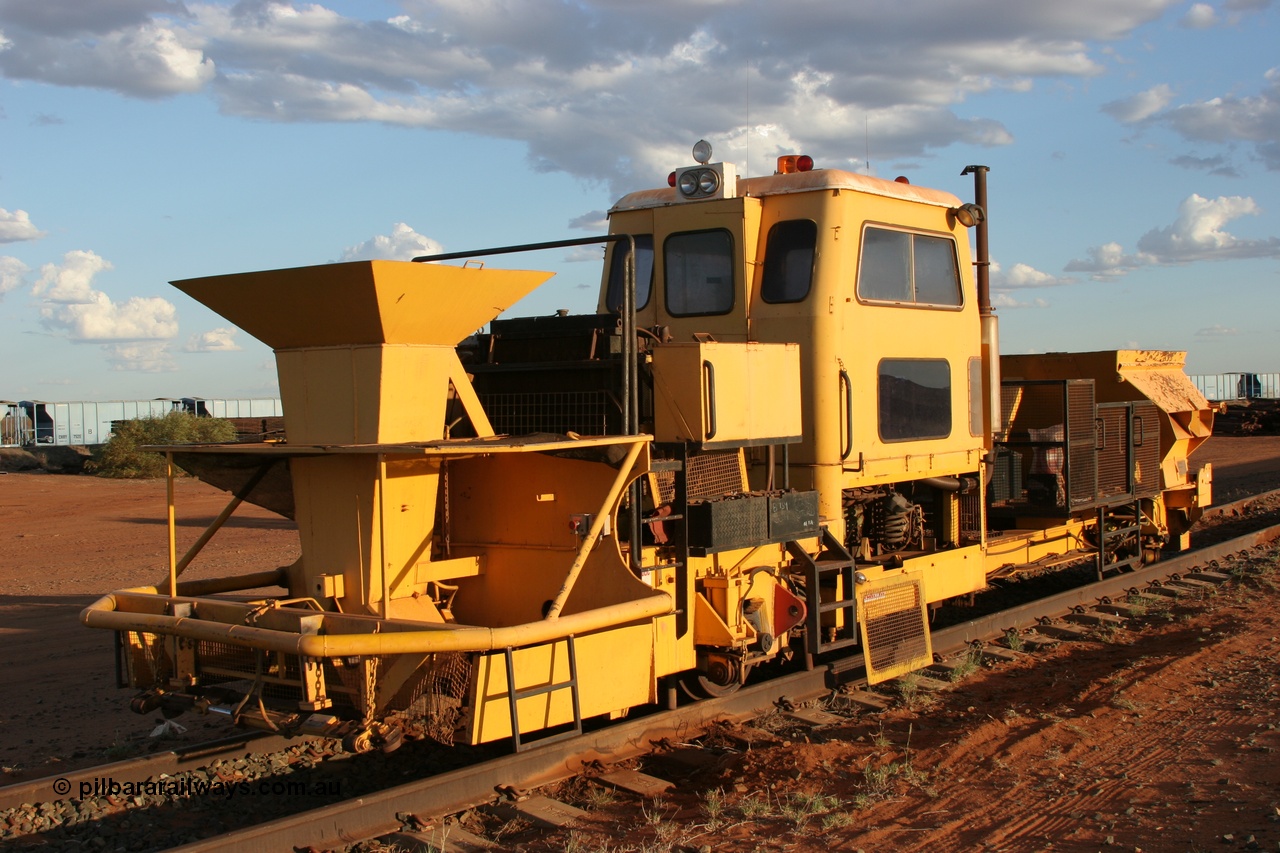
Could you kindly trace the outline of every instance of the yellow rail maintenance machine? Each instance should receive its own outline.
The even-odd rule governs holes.
[[[83,611],[84,624],[115,631],[136,710],[218,712],[245,726],[342,738],[350,749],[394,748],[405,735],[466,743],[572,736],[587,718],[736,689],[754,669],[816,665],[860,649],[870,681],[884,681],[930,663],[929,609],[983,589],[993,577],[1091,562],[1099,573],[1122,571],[1179,546],[1210,497],[1210,469],[1191,470],[1187,457],[1211,433],[1212,411],[1182,372],[1184,353],[1128,351],[1001,358],[987,280],[986,167],[972,166],[974,203],[937,190],[814,166],[807,156],[783,156],[774,175],[741,179],[702,142],[665,187],[628,194],[612,208],[608,236],[422,258],[412,262],[367,261],[178,281],[174,285],[275,349],[288,440],[271,444],[163,447],[172,461],[234,492],[234,500],[183,558],[176,555],[171,496],[169,577],[108,595]],[[497,318],[550,274],[455,264],[474,257],[592,242],[607,246],[596,314]],[[302,554],[295,564],[242,576],[183,582],[181,572],[243,499],[297,520]]]

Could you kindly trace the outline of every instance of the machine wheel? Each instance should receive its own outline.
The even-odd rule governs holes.
[[[679,677],[679,684],[682,692],[688,697],[695,700],[727,696],[737,691],[741,686],[750,667],[740,670],[739,664],[732,658],[721,658],[714,661],[707,671],[695,670],[682,673]]]

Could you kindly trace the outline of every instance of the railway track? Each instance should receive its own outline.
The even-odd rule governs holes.
[[[684,743],[721,721],[744,721],[781,707],[802,709],[800,717],[822,726],[822,714],[803,711],[803,705],[840,689],[848,702],[882,706],[891,700],[864,688],[857,667],[837,662],[744,688],[733,695],[627,721],[571,741],[496,758],[379,790],[332,791],[314,800],[320,807],[292,813],[176,848],[186,851],[334,848],[385,836],[407,849],[445,833],[440,817],[494,802],[495,788],[528,789],[578,775],[587,767],[607,768],[653,751],[656,745]],[[123,834],[140,825],[173,818],[179,829],[148,835],[160,844],[128,849],[165,849],[209,831],[196,816],[209,810],[203,802],[186,809],[142,796],[48,798],[59,780],[74,794],[99,780],[179,779],[192,767],[221,765],[223,769],[204,777],[227,785],[280,784],[282,776],[242,781],[233,763],[278,750],[277,738],[227,738],[220,744],[89,769],[76,774],[0,788],[0,833],[48,844],[44,849],[78,849],[87,831],[108,828]],[[934,647],[941,659],[963,657],[978,643],[988,657],[1010,657],[1013,653],[994,642],[1016,629],[1026,648],[1087,633],[1092,625],[1124,618],[1124,601],[1134,591],[1160,596],[1195,595],[1228,579],[1219,569],[1258,546],[1280,540],[1280,525],[1274,525],[1148,567],[935,631]],[[537,800],[507,805],[520,819],[535,824],[575,813],[571,808]],[[313,764],[346,765],[337,775],[349,779],[370,756],[335,762],[313,753]],[[12,818],[26,803],[43,823],[22,832],[23,821]],[[1258,496],[1217,509],[1217,515],[1231,516],[1269,496]],[[624,773],[613,782],[621,787],[662,784]],[[294,741],[294,758],[272,762],[281,770],[310,762],[293,760],[308,747]],[[450,826],[450,849],[467,849],[465,832]],[[101,809],[84,808],[99,799],[107,801]],[[946,678],[945,662],[933,675]],[[256,810],[243,804],[244,815]]]

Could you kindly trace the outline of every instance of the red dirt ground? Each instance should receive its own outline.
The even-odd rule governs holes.
[[[797,742],[742,753],[690,780],[696,790],[639,811],[620,802],[600,807],[600,821],[578,829],[582,850],[615,849],[659,838],[669,823],[680,836],[647,849],[798,850],[1125,850],[1280,849],[1280,767],[1273,754],[1280,741],[1280,677],[1274,660],[1280,647],[1280,589],[1257,579],[1139,632],[1121,630],[1092,644],[1072,644],[1028,662],[981,671],[941,697],[822,735],[822,743]],[[0,476],[0,631],[3,640],[5,700],[0,706],[0,766],[10,779],[39,777],[145,751],[152,722],[125,709],[129,691],[115,689],[110,633],[81,628],[76,617],[84,606],[111,589],[156,582],[166,573],[165,492],[163,481],[112,481],[83,476],[13,473]],[[236,513],[187,572],[191,578],[263,570],[290,563],[298,554],[292,522],[247,505]],[[1280,436],[1215,437],[1194,459],[1214,462],[1218,502],[1280,485]],[[229,496],[194,480],[181,480],[177,489],[180,555],[225,505]],[[836,798],[807,820],[799,818],[791,794]],[[746,817],[752,797],[772,807],[774,817]],[[724,808],[714,819],[708,815],[709,791],[723,791]],[[190,741],[208,737],[204,722],[187,715]],[[594,825],[615,840],[592,847]]]
[[[112,480],[70,475],[11,473],[0,476],[0,637],[3,643],[5,700],[0,705],[0,764],[7,774],[27,779],[103,762],[104,756],[127,757],[144,748],[151,721],[130,712],[126,706],[130,691],[116,689],[111,632],[83,628],[77,619],[80,610],[104,593],[121,588],[155,583],[167,575],[166,495],[164,481]],[[196,578],[274,568],[295,561],[298,551],[293,522],[246,504],[239,508],[182,577]],[[176,482],[179,557],[226,505],[230,496],[198,481],[185,478]],[[207,739],[201,720],[193,724],[188,740]]]

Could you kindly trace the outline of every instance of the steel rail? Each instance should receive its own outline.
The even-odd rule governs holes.
[[[1253,504],[1261,500],[1265,500],[1280,496],[1280,489],[1276,489],[1257,494],[1228,503],[1207,508],[1203,511],[1201,519],[1206,520],[1245,511]]]
[[[846,659],[744,688],[726,697],[704,700],[676,710],[657,713],[584,735],[460,770],[404,784],[372,794],[174,848],[179,853],[249,853],[343,846],[395,831],[402,826],[397,814],[416,814],[431,817],[456,813],[492,801],[497,785],[533,787],[574,775],[587,760],[615,763],[650,751],[662,739],[689,739],[717,720],[747,719],[772,709],[783,696],[796,704],[828,694],[828,679]],[[935,650],[943,654],[959,651],[975,641],[999,638],[1008,628],[1029,626],[1041,617],[1069,612],[1075,606],[1096,604],[1104,598],[1127,594],[1129,590],[1280,540],[1280,524],[1025,605],[937,631],[932,636]]]

